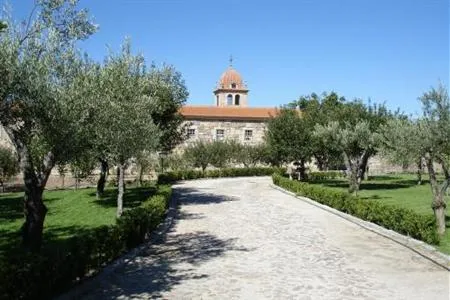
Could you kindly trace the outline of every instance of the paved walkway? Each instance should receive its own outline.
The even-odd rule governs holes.
[[[146,299],[151,298],[174,299],[387,299],[449,299],[449,273],[408,249],[345,220],[270,187],[270,178],[253,178],[202,180],[186,182],[175,187],[176,196],[181,204],[177,220],[163,243],[149,246],[143,254],[132,261],[119,267],[111,274],[102,278],[102,283],[84,299]]]

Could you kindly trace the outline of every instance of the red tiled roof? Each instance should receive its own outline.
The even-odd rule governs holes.
[[[266,120],[277,115],[279,110],[276,108],[252,107],[228,107],[206,106],[183,106],[179,112],[187,119],[232,119],[236,120],[243,119],[262,120]]]

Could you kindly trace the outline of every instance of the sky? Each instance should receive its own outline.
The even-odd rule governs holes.
[[[350,100],[356,98],[375,103],[384,103],[392,110],[399,108],[404,112],[417,115],[421,108],[418,97],[440,82],[449,87],[449,0],[263,0],[230,0],[226,1],[194,0],[80,0],[80,7],[88,8],[93,19],[99,26],[99,31],[79,46],[96,60],[102,61],[109,49],[118,50],[125,37],[130,37],[135,52],[143,54],[149,63],[173,65],[182,74],[190,94],[187,103],[191,105],[214,105],[213,90],[221,75],[229,65],[229,56],[233,55],[233,66],[242,76],[249,88],[249,106],[273,107],[291,102],[303,95],[334,91]],[[14,18],[21,21],[32,9],[33,0],[10,0]]]

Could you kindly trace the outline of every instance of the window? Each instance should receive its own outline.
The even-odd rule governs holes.
[[[189,128],[187,132],[188,136],[188,138],[196,137],[195,136],[195,129],[193,128]]]
[[[216,140],[222,140],[224,139],[224,135],[225,135],[224,129],[216,129]]]
[[[229,105],[229,106],[233,105],[233,96],[230,94],[228,94],[227,97],[227,105]]]
[[[235,95],[235,105],[238,105],[236,106],[240,105],[240,95]]]
[[[237,85],[235,84],[237,83],[232,83],[231,86],[231,88],[235,89]]]
[[[253,132],[252,130],[245,130],[244,135],[244,139],[245,141],[249,141],[252,140]]]
[[[217,94],[216,99],[216,106],[219,106],[219,97]]]

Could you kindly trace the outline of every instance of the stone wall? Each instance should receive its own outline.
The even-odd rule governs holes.
[[[14,149],[14,148],[10,139],[3,127],[3,126],[0,125],[0,146],[5,147],[10,149]]]
[[[186,140],[180,147],[182,148],[198,140],[209,141],[220,139],[217,135],[217,130],[224,130],[223,140],[233,140],[248,144],[258,144],[262,142],[265,134],[266,124],[264,121],[241,121],[219,120],[191,120],[185,122],[190,125],[189,128],[195,130],[195,134]],[[245,130],[251,130],[252,134],[251,138],[248,140],[245,139]]]

